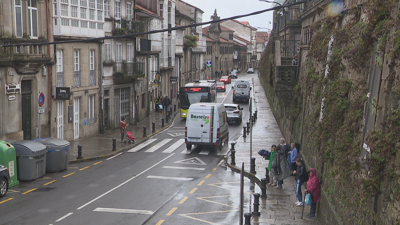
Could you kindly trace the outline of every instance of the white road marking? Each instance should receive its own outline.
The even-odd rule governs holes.
[[[148,171],[155,167],[166,160],[173,156],[174,156],[174,154],[170,154],[172,155],[167,156],[162,160],[160,161],[148,168],[136,175],[130,178],[124,182],[120,184],[106,192],[90,201],[81,206],[76,209],[79,210],[85,207],[99,199],[110,193],[115,190],[131,181],[136,178]]]
[[[190,181],[194,179],[195,178],[190,178],[178,177],[174,177],[158,176],[152,176],[150,175],[145,178],[160,179],[173,180],[186,181]]]
[[[144,214],[151,215],[155,212],[152,211],[144,210],[138,210],[126,209],[108,208],[97,208],[92,211],[103,212],[121,213],[139,214]]]
[[[122,154],[123,153],[119,153],[111,157],[106,159],[107,160],[113,159],[114,158]]]
[[[229,150],[229,146],[227,147],[224,146],[222,149],[223,150],[218,151],[217,155],[226,155]]]
[[[187,167],[183,167],[167,166],[163,166],[163,168],[171,169],[175,169],[188,170],[199,170],[203,171],[206,169],[204,168]]]
[[[190,154],[191,152],[191,150],[187,150],[186,146],[181,153],[182,154]]]
[[[184,136],[185,133],[183,132],[179,132],[181,133],[166,133],[169,135],[173,137],[182,136]]]
[[[74,213],[71,212],[69,213],[55,221],[55,222],[59,222],[71,215]]]
[[[153,142],[157,140],[158,139],[152,138],[154,139],[150,139],[139,145],[127,151],[128,152],[136,152],[140,150]]]
[[[149,149],[144,152],[154,152],[159,149],[159,148],[163,146],[172,140],[173,139],[165,139],[155,145]]]
[[[183,144],[185,141],[184,139],[180,139],[168,148],[161,153],[171,153],[176,150],[179,146]]]
[[[203,149],[198,153],[201,155],[209,155],[212,149],[211,147],[203,147]]]
[[[197,157],[195,157],[191,158],[182,160],[180,160],[173,163],[184,164],[189,164],[194,165],[192,164],[203,165],[207,165],[207,164]]]

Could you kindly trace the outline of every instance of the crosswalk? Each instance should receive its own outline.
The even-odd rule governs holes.
[[[185,154],[189,155],[193,154],[206,155],[226,155],[229,150],[229,146],[227,147],[224,146],[222,150],[218,151],[215,150],[211,147],[195,148],[192,150],[187,150],[186,147],[185,140],[182,138],[167,138],[163,139],[155,138],[151,138],[127,151],[127,152],[132,153],[142,151],[145,153],[152,153],[159,152],[163,153],[168,154],[175,152],[177,152],[181,154]]]

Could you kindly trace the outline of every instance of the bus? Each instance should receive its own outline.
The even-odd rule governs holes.
[[[189,83],[185,85],[186,86],[180,88],[179,94],[180,104],[181,104],[180,111],[180,117],[183,118],[187,118],[188,110],[191,104],[192,104],[200,102],[205,102],[216,103],[216,83],[211,81],[202,81],[196,80],[195,82]]]

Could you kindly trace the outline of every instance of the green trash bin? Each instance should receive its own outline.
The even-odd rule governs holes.
[[[0,140],[0,163],[8,168],[10,176],[10,180],[9,187],[12,187],[18,185],[19,183],[17,176],[16,156],[16,151],[13,145],[7,142],[3,141]]]

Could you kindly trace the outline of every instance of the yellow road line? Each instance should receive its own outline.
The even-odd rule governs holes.
[[[38,189],[39,188],[34,188],[32,189],[27,191],[21,194],[23,194],[24,195],[34,191]]]
[[[46,186],[57,181],[58,180],[55,180],[51,181],[42,185]]]
[[[171,215],[176,211],[177,207],[175,207],[171,209],[166,215],[166,216],[170,216]]]
[[[161,220],[155,225],[160,225],[166,220]]]
[[[185,197],[177,204],[183,204],[188,198],[189,197]]]
[[[2,204],[9,201],[13,199],[14,198],[10,198],[6,200],[0,202],[0,204]]]
[[[199,186],[201,186],[205,181],[206,180],[202,180],[198,185]]]
[[[91,166],[89,166],[79,169],[81,171],[86,169],[90,167]]]
[[[188,193],[192,194],[199,188],[194,188]]]
[[[92,165],[96,165],[102,163],[104,161],[100,161],[95,163]]]
[[[66,177],[73,175],[75,172],[73,172],[71,173],[63,176],[61,176],[65,178]]]
[[[206,179],[208,179],[211,175],[212,174],[208,174],[205,178]]]
[[[211,171],[212,173],[216,171],[217,168],[215,168]]]

